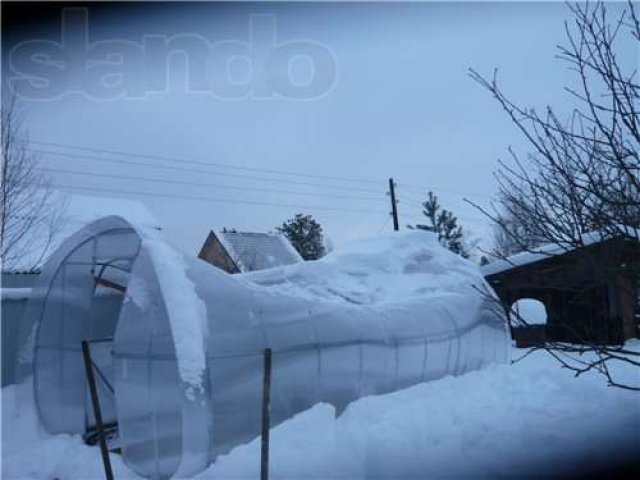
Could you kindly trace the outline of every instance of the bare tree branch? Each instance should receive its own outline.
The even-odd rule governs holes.
[[[61,223],[62,207],[60,199],[54,195],[48,179],[37,170],[37,157],[27,152],[28,137],[23,124],[23,115],[15,96],[11,96],[3,102],[1,110],[2,158],[0,177],[2,181],[0,187],[0,256],[4,268],[19,267],[29,269],[37,267],[48,251],[52,241],[58,232]]]
[[[579,103],[567,122],[549,106],[543,114],[517,104],[506,96],[498,81],[497,70],[489,79],[470,68],[469,75],[492,95],[532,148],[524,160],[510,149],[511,163],[500,161],[495,177],[499,187],[497,203],[485,208],[468,201],[494,222],[496,235],[493,257],[504,259],[517,252],[548,253],[540,246],[550,244],[571,251],[584,247],[586,242],[593,242],[593,231],[603,240],[622,236],[640,241],[640,88],[636,76],[637,56],[626,61],[618,47],[623,40],[637,49],[640,43],[640,24],[633,1],[619,16],[611,17],[604,2],[590,3],[568,4],[573,20],[565,24],[566,42],[558,47],[558,58],[567,64],[577,77],[576,86],[567,86],[566,91]],[[611,386],[640,390],[640,385],[626,385],[615,380],[609,365],[618,362],[640,367],[636,354],[616,345],[603,345],[582,337],[582,343],[575,345],[548,341],[543,347],[565,368],[571,369],[577,376],[592,371],[602,374]],[[602,272],[603,280],[619,275],[640,276],[640,265],[621,265],[626,271]],[[582,258],[596,271],[602,270],[597,258]],[[522,319],[515,319],[516,324],[523,326]]]

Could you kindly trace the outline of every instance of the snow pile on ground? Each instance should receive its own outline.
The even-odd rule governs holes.
[[[538,352],[513,365],[497,365],[456,377],[449,377],[385,395],[363,398],[351,404],[338,419],[332,406],[319,404],[273,429],[271,435],[271,478],[435,478],[505,477],[561,475],[577,467],[597,467],[640,450],[640,404],[639,393],[606,386],[604,379],[595,373],[575,378],[544,352]],[[66,435],[50,436],[39,431],[31,405],[15,402],[16,386],[3,388],[3,478],[78,479],[103,478],[99,449],[84,446],[80,438]],[[195,478],[204,479],[258,479],[260,444],[257,439],[233,450]],[[639,383],[639,369],[620,364],[614,370],[617,380]],[[118,455],[112,454],[116,479],[137,478],[122,463]],[[630,342],[627,347],[640,352],[640,341]]]
[[[80,436],[62,435],[48,435],[39,425],[31,390],[31,383],[11,385],[2,388],[2,478],[19,480],[32,479],[80,479],[84,480],[105,478],[99,448],[85,445]],[[119,479],[138,478],[123,463],[118,455],[112,454],[111,459],[115,477]]]
[[[516,364],[495,366],[458,377],[450,377],[380,396],[363,398],[349,406],[342,416],[335,419],[332,406],[320,404],[276,428],[272,433],[271,462],[273,478],[484,478],[558,475],[584,465],[595,467],[638,452],[640,448],[640,399],[638,393],[607,387],[602,377],[594,374],[576,379],[542,351]],[[257,478],[260,443],[257,439],[250,444],[237,448],[197,478]],[[617,368],[618,378],[640,386],[638,368]],[[640,343],[636,342],[635,350],[640,352]]]
[[[243,278],[276,291],[299,297],[316,300],[365,305],[396,303],[434,296],[462,294],[478,297],[477,288],[481,288],[485,283],[478,266],[442,247],[433,233],[409,230],[358,241],[332,252],[320,260],[244,274]]]

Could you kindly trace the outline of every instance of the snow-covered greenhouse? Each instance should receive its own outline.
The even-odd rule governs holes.
[[[159,232],[130,224],[122,218],[112,216],[95,221],[67,239],[47,263],[26,311],[24,344],[20,361],[24,381],[33,377],[34,393],[41,425],[50,433],[86,433],[93,419],[85,378],[80,341],[88,340],[100,375],[99,390],[104,422],[116,425],[124,462],[137,473],[150,477],[194,474],[206,468],[218,455],[259,435],[263,350],[268,347],[273,351],[271,424],[276,424],[320,402],[330,402],[339,412],[358,397],[397,390],[416,383],[456,374],[507,360],[509,332],[478,267],[440,247],[436,238],[427,232],[410,231],[359,242],[319,260],[242,275],[230,275],[198,259],[185,256],[169,245]]]

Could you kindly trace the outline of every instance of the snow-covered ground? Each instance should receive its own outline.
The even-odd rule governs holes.
[[[640,451],[640,393],[607,387],[601,375],[589,374],[576,378],[543,352],[538,352],[515,364],[494,366],[457,377],[449,377],[385,395],[363,398],[353,403],[337,418],[331,405],[319,404],[273,429],[271,435],[271,478],[449,478],[538,476],[548,474],[562,475],[576,468],[607,466]],[[2,390],[3,413],[2,478],[81,479],[104,478],[99,450],[85,446],[79,437],[65,435],[51,436],[40,432],[32,408],[12,385]],[[260,444],[257,440],[236,448],[195,478],[231,479],[236,478],[258,478]],[[618,379],[640,385],[640,372],[632,367],[620,365],[615,370]],[[111,454],[116,479],[137,478],[123,464],[118,455]],[[640,341],[633,341],[627,346],[640,352]]]

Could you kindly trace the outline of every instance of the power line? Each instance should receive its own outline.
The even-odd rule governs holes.
[[[155,165],[120,159],[112,159],[67,153],[33,149],[24,149],[30,152],[34,153],[64,157],[106,162],[131,165],[140,167],[155,168],[173,171],[184,172],[191,172],[195,173],[247,179],[284,184],[291,184],[334,189],[353,192],[353,191],[371,193],[380,193],[379,190],[316,183],[293,180],[267,178],[241,174],[213,172],[209,170],[197,169],[164,165]]]
[[[399,195],[400,199],[408,199],[421,205],[423,203],[427,200],[425,199],[420,199],[419,197],[407,194],[403,192]]]
[[[375,180],[332,176],[306,173],[282,170],[239,166],[213,162],[207,162],[181,158],[144,154],[134,153],[122,151],[65,144],[30,140],[30,143],[41,145],[72,149],[92,152],[146,159],[154,159],[188,164],[208,166],[253,172],[266,173],[280,175],[298,176],[302,177],[352,182],[367,184],[379,184],[382,182]]]
[[[456,216],[457,219],[462,221],[465,222],[486,223],[486,220],[485,220],[478,218],[462,217]],[[423,222],[429,219],[425,216],[421,217],[417,215],[402,215],[406,218],[416,221],[421,221]]]
[[[466,222],[485,223],[486,220],[479,218],[473,218],[464,216],[454,215],[457,219]],[[403,214],[404,217],[409,218],[416,221],[424,221],[428,218],[426,216],[422,216],[411,214]],[[422,201],[419,207],[420,207],[421,212],[423,208],[421,204],[425,201]]]
[[[89,176],[101,178],[108,178],[151,182],[175,185],[193,186],[202,187],[244,191],[283,194],[299,195],[320,197],[339,198],[366,201],[386,201],[386,198],[362,197],[341,194],[325,193],[303,192],[285,190],[279,190],[254,187],[233,186],[196,182],[154,178],[131,175],[122,175],[72,170],[42,167],[38,170],[60,173]]]
[[[220,168],[242,171],[266,173],[274,175],[284,175],[311,178],[366,184],[380,185],[382,182],[378,180],[303,173],[292,171],[251,167],[245,167],[214,162],[208,162],[182,158],[148,154],[144,154],[108,149],[82,146],[60,143],[30,140],[30,143],[41,145],[114,155],[143,159],[158,160]],[[36,153],[40,153],[106,161],[115,161],[101,157],[83,156],[71,153],[29,149]],[[438,191],[487,199],[491,199],[491,196],[481,194],[449,189],[438,189]],[[433,190],[433,187],[403,183],[396,183],[396,187],[403,187],[415,190],[426,191]],[[352,187],[310,183],[294,182],[303,185],[354,190]],[[172,167],[147,164],[128,163],[134,165],[138,165],[156,168],[170,168]],[[275,179],[267,179],[263,177],[250,177],[246,176],[240,178],[246,178],[270,181],[279,181]],[[199,170],[186,170],[201,173],[218,173]],[[354,189],[357,191],[378,192],[370,189]],[[280,180],[280,182],[295,183],[292,181]],[[233,174],[220,174],[230,176]]]
[[[166,193],[149,192],[115,189],[108,189],[96,187],[85,187],[52,183],[51,186],[56,188],[96,192],[115,193],[119,194],[132,195],[151,196],[163,198],[170,198],[220,203],[271,206],[303,209],[308,210],[320,210],[335,211],[351,213],[380,214],[380,211],[360,209],[352,209],[318,205],[306,205],[290,204],[273,202],[242,200],[185,195],[172,194]]]
[[[397,183],[396,186],[397,187],[405,188],[413,190],[418,190],[422,192],[426,192],[431,191],[436,194],[440,192],[454,194],[463,196],[480,198],[490,200],[494,199],[491,196],[472,192],[467,192],[459,190],[445,189],[436,189],[432,187],[422,186],[410,184],[401,183]],[[420,200],[416,197],[410,196],[412,198],[417,200],[421,202],[425,202],[425,199]]]
[[[400,197],[399,201],[407,205],[407,203],[401,200],[408,198],[416,202],[415,207],[420,209],[424,208],[422,204],[427,200],[425,199],[420,199],[412,195],[407,195],[406,193],[402,193]],[[474,218],[456,215],[456,218],[464,222],[471,222],[480,223],[486,221],[479,218]],[[415,215],[405,215],[415,220],[423,220],[427,217],[420,218]]]

